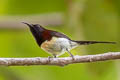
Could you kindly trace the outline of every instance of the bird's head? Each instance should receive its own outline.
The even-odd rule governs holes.
[[[25,22],[21,22],[29,26],[30,30],[35,38],[39,46],[43,43],[41,42],[47,41],[45,40],[50,40],[52,36],[50,35],[51,33],[51,31],[46,29],[40,25],[38,24],[30,24]]]
[[[42,31],[47,30],[40,25],[38,24],[31,24],[24,22],[22,22],[22,23],[27,25],[31,30],[39,31],[40,32],[44,32]]]

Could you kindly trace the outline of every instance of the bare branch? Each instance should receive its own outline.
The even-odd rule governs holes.
[[[74,61],[73,58],[69,57],[59,58],[50,58],[50,60],[47,58],[43,58],[39,57],[35,58],[0,58],[0,65],[3,66],[22,66],[37,65],[53,65],[62,66],[70,64],[79,63],[85,63],[89,62],[87,63],[91,62],[104,61],[111,60],[120,59],[120,52],[108,52],[108,53],[93,55],[77,56],[79,55],[75,56],[74,57]]]

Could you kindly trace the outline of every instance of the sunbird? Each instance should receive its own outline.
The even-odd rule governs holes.
[[[52,30],[49,30],[45,28],[38,24],[30,24],[25,22],[21,22],[27,25],[30,29],[30,30],[36,41],[39,46],[40,47],[45,51],[49,53],[50,54],[55,58],[65,53],[66,52],[68,52],[72,58],[74,58],[73,54],[69,51],[72,49],[74,49],[74,48],[79,46],[80,45],[86,45],[100,43],[115,44],[115,42],[98,41],[79,41],[70,39],[69,37],[64,34],[63,33]]]

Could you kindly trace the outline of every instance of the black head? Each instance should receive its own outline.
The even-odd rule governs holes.
[[[27,27],[31,28],[29,29],[34,28],[40,31],[41,32],[45,30],[46,29],[41,26],[42,25],[36,24],[30,24],[25,22],[21,22],[27,25],[29,26]]]
[[[42,34],[46,29],[41,26],[42,25],[36,24],[30,24],[25,22],[21,22],[29,26],[30,30],[35,38],[39,46],[43,43],[42,42],[46,41],[44,40]]]

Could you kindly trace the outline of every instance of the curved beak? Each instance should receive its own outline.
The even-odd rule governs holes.
[[[32,27],[32,24],[30,24],[26,22],[21,22],[24,24],[29,25],[27,26]]]

